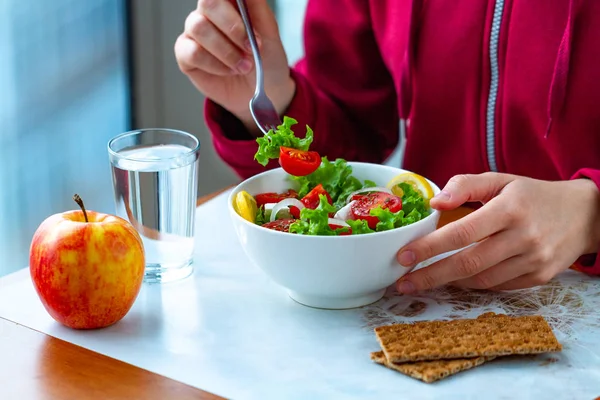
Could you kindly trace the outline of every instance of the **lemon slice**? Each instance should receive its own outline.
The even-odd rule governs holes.
[[[430,200],[434,196],[433,189],[425,178],[417,174],[408,172],[396,176],[389,181],[386,187],[392,191],[392,193],[402,198],[403,193],[402,189],[397,185],[401,183],[406,183],[410,185],[421,194],[426,201]]]
[[[258,209],[256,201],[252,195],[245,191],[242,191],[237,193],[233,201],[233,207],[236,212],[243,218],[253,223],[255,222],[256,214]]]

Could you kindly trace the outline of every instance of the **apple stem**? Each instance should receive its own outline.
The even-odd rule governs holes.
[[[89,223],[88,218],[84,205],[84,204],[81,198],[78,194],[76,194],[73,196],[73,200],[79,205],[83,212],[86,224],[88,221]]]

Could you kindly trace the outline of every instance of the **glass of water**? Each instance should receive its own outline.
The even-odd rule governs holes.
[[[136,229],[142,238],[146,256],[145,282],[167,282],[182,279],[193,273],[194,228],[198,182],[198,164],[200,144],[196,137],[186,132],[167,129],[142,129],[124,133],[109,141],[108,146],[117,215],[129,221]]]

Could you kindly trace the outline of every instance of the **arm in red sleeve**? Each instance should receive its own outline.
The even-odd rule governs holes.
[[[370,22],[369,2],[364,0],[310,0],[307,8],[304,31],[306,55],[292,70],[291,74],[296,83],[296,93],[285,115],[295,118],[300,123],[294,127],[297,134],[303,137],[306,124],[314,130],[314,142],[310,148],[331,159],[341,157],[352,161],[381,162],[394,150],[398,140],[398,114],[394,82],[382,59]],[[217,154],[241,177],[245,178],[266,170],[252,158],[258,147],[255,141],[236,118],[221,107],[207,99],[205,106],[205,118],[211,133]],[[272,161],[266,168],[277,166],[277,161]]]
[[[574,264],[573,268],[581,272],[593,275],[600,275],[600,257],[598,257],[598,252],[581,256]],[[584,168],[579,170],[573,175],[571,179],[575,179],[586,178],[592,180],[600,191],[600,170],[588,168]],[[600,250],[600,242],[598,246]]]

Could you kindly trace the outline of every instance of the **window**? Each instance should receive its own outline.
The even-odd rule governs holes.
[[[303,28],[305,11],[308,0],[277,0],[275,5],[276,13],[282,41],[287,54],[289,63],[292,65],[298,61],[303,55]]]
[[[72,199],[74,193],[80,194],[88,208],[105,211],[114,209],[106,145],[109,138],[130,128],[130,119],[125,0],[34,0],[28,1],[6,0],[0,3],[0,115],[0,230],[0,276],[27,266],[30,241],[39,224],[49,215],[77,208]]]

